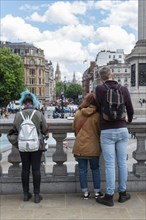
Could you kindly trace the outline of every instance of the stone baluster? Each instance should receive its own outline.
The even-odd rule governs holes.
[[[2,154],[0,152],[0,177],[2,174],[2,167],[1,166]]]
[[[146,177],[146,162],[145,164],[146,160],[146,134],[144,133],[136,133],[137,143],[137,148],[133,153],[133,158],[138,162],[134,164],[133,165],[133,172],[135,176],[142,177]]]
[[[15,177],[20,177],[21,175],[21,169],[20,164],[21,160],[18,149],[17,148],[12,146],[12,150],[8,157],[8,162],[12,164],[9,168],[8,172],[8,176]]]
[[[61,130],[58,130],[57,134],[56,132],[52,134],[53,137],[56,141],[56,150],[54,154],[53,155],[53,160],[56,164],[53,167],[53,175],[56,176],[63,176],[61,175],[66,176],[67,174],[67,169],[66,165],[62,164],[67,161],[67,156],[63,149],[63,140],[65,139],[66,135],[66,133]]]
[[[0,177],[2,175],[2,171],[1,162],[0,163]],[[0,162],[2,159],[2,153],[0,151]],[[0,134],[0,138],[2,136],[1,132]]]

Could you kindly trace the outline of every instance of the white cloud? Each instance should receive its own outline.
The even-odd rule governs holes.
[[[127,25],[132,28],[137,30],[138,11],[138,2],[137,0],[121,1],[113,1],[111,0],[107,1],[103,0],[102,1],[98,1],[95,5],[96,8],[103,10],[102,13],[104,12],[105,13],[103,14],[108,16],[102,20],[102,23],[106,25],[117,25],[122,26]]]
[[[66,39],[62,40],[63,39],[57,39],[57,38],[55,39],[50,41],[48,40],[37,42],[35,42],[35,45],[43,49],[47,58],[50,59],[68,63],[69,62],[74,63],[80,63],[84,60],[85,56],[87,53],[87,51],[83,48],[81,43],[79,42],[74,42]]]
[[[27,11],[28,13],[28,11],[32,12],[34,10],[39,10],[40,8],[40,6],[33,6],[29,4],[25,4],[21,6],[20,6],[19,10],[23,11]]]
[[[29,24],[25,23],[25,22],[22,18],[18,17],[14,17],[11,15],[6,15],[5,17],[1,19],[1,34],[5,40],[12,41],[25,41],[32,42],[40,39],[41,35],[41,34],[38,28],[34,27]]]
[[[128,34],[125,30],[118,26],[112,25],[108,27],[102,27],[98,28],[96,32],[97,36],[101,43],[98,44],[97,47],[98,50],[104,49],[109,50],[124,49],[125,54],[126,53],[130,53],[130,52],[133,47],[135,42],[135,38],[134,34]]]
[[[64,38],[69,39],[73,41],[80,41],[80,40],[92,38],[92,37],[94,34],[94,27],[91,25],[77,24],[79,25],[71,25],[65,26],[60,29],[58,29],[58,30],[54,32],[54,35]]]
[[[30,18],[34,21],[45,22],[50,22],[58,24],[63,24],[67,25],[72,24],[77,24],[79,23],[79,19],[74,15],[78,14],[83,15],[86,11],[86,4],[83,2],[76,2],[78,1],[72,2],[67,2],[59,1],[61,2],[56,2],[52,4],[48,7],[48,10],[43,14],[45,15],[40,15],[36,12],[33,13]]]

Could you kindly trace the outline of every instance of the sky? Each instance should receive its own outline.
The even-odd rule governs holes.
[[[138,18],[138,0],[91,0],[87,1],[61,0],[24,0],[1,0],[0,4],[1,8],[1,30],[0,35],[2,41],[19,42],[24,42],[31,43],[35,46],[44,50],[45,58],[49,61],[51,60],[55,71],[58,62],[62,76],[62,81],[71,81],[74,73],[78,82],[81,82],[83,73],[89,66],[90,62],[95,61],[97,53],[103,50],[108,50],[115,51],[118,49],[124,49],[124,53],[127,54],[131,52],[137,40]]]

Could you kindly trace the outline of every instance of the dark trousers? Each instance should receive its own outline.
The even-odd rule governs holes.
[[[33,190],[34,194],[39,194],[40,192],[41,174],[40,169],[41,161],[42,151],[36,151],[34,152],[20,152],[20,155],[22,163],[22,170],[21,175],[23,190],[24,193],[28,193],[29,191],[29,181],[30,171],[30,167],[32,167],[33,186]]]

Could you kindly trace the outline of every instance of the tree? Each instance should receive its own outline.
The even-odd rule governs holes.
[[[68,86],[66,91],[67,97],[73,99],[74,103],[75,103],[77,99],[78,101],[78,95],[81,95],[82,93],[82,89],[81,85],[80,85],[76,83],[73,83]]]
[[[21,97],[20,96],[21,92],[25,89],[24,78],[24,66],[20,56],[16,55],[17,54],[12,54],[10,49],[8,48],[0,48],[0,58],[1,56],[0,63],[0,104],[7,105],[9,101],[14,100],[16,100]]]
[[[64,90],[64,83],[62,82],[57,82],[56,85],[56,97],[60,97],[61,96],[61,92],[65,91]]]

